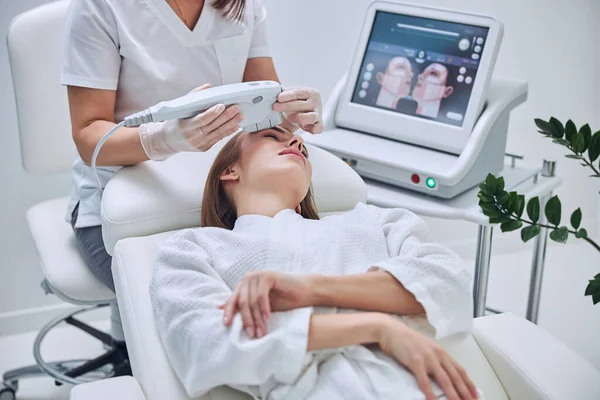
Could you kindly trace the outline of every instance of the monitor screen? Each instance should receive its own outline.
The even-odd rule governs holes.
[[[488,34],[488,28],[406,15],[377,11],[352,96],[353,103],[389,110],[400,113],[456,126],[462,126]]]

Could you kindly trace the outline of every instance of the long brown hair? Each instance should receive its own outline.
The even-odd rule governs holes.
[[[241,22],[243,18],[245,6],[245,0],[214,0],[212,3],[212,7],[222,12],[222,15],[227,19],[237,22]]]
[[[223,173],[233,164],[239,161],[241,154],[241,138],[242,131],[229,140],[219,152],[208,174],[205,186],[201,212],[201,226],[206,227],[219,227],[231,230],[233,229],[237,216],[235,206],[224,189],[223,182],[220,178]],[[309,188],[307,194],[300,204],[301,208],[301,214],[304,218],[311,219],[319,219],[318,213],[313,199],[312,188]]]

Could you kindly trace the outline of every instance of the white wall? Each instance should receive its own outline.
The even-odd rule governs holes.
[[[505,23],[505,35],[496,69],[496,75],[527,80],[530,85],[529,101],[513,113],[507,151],[524,155],[529,163],[539,164],[544,156],[554,156],[559,160],[558,173],[567,178],[559,192],[569,210],[582,205],[585,217],[594,220],[599,213],[598,184],[592,185],[586,171],[576,163],[563,158],[558,147],[540,138],[534,127],[533,118],[555,116],[563,120],[571,118],[580,125],[588,121],[594,129],[600,129],[598,112],[597,47],[598,28],[593,27],[600,14],[600,8],[594,0],[515,0],[493,1],[467,0],[428,0],[421,3],[481,12],[493,15]],[[38,285],[42,278],[24,216],[26,209],[42,199],[68,194],[70,181],[68,175],[33,177],[22,170],[12,89],[4,39],[0,43],[0,87],[8,89],[0,91],[0,109],[2,124],[0,139],[3,150],[0,165],[0,333],[30,328],[48,315],[42,307],[61,304],[52,297],[44,297]],[[284,83],[310,85],[320,89],[326,99],[337,80],[346,70],[353,55],[367,0],[263,0],[269,12],[271,42],[277,68]],[[471,251],[474,241],[475,227],[470,224],[429,220],[439,241],[453,242],[455,249]],[[49,1],[39,0],[0,0],[0,35],[4,38],[11,18],[24,10]],[[504,251],[520,250],[524,248],[516,236],[497,234],[495,247]]]

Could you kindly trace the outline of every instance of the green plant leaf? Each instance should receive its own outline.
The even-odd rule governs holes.
[[[507,211],[511,214],[515,213],[518,209],[518,196],[517,192],[514,192],[514,191],[509,193],[509,199],[507,207]]]
[[[498,196],[498,200],[499,204],[505,208],[507,204],[510,199],[510,196],[508,192],[505,191],[504,190],[500,196]]]
[[[493,204],[495,201],[493,196],[487,195],[480,191],[477,196],[480,200],[480,203],[491,204]]]
[[[578,132],[574,134],[571,140],[571,145],[573,150],[576,154],[580,154],[584,151],[585,145],[585,140],[583,134],[582,134]]]
[[[583,156],[575,154],[569,154],[565,155],[566,158],[573,159],[582,160],[583,158]]]
[[[582,228],[580,229],[579,229],[575,235],[577,239],[583,238],[587,238],[588,235],[586,230]]]
[[[520,221],[516,220],[510,220],[512,221],[505,222],[501,224],[501,228],[502,232],[509,232],[514,231],[521,228],[524,224]]]
[[[493,191],[484,183],[482,183],[479,187],[481,193],[487,196],[494,196]]]
[[[497,185],[495,193],[497,196],[501,195],[504,190],[505,186],[505,182],[504,177],[498,177],[496,181],[497,181]]]
[[[555,138],[562,138],[564,134],[565,130],[563,124],[557,119],[553,117],[551,117],[549,122],[553,129],[553,135],[551,135]]]
[[[545,214],[549,222],[553,225],[557,226],[560,224],[562,207],[560,200],[558,196],[554,196],[547,201],[545,208]]]
[[[554,139],[553,142],[554,143],[562,145],[566,147],[570,147],[570,142],[564,139]]]
[[[584,148],[581,152],[585,152],[589,147],[591,140],[592,136],[592,132],[590,127],[589,124],[585,124],[580,128],[579,133],[583,134],[584,140]]]
[[[600,300],[600,274],[597,274],[591,281],[590,279],[588,285],[586,288],[585,292],[585,296],[592,296],[592,300],[594,304],[597,304]]]
[[[521,238],[523,242],[526,242],[530,240],[536,236],[540,233],[540,227],[537,225],[531,225],[533,226],[528,226],[522,229],[521,232]]]
[[[527,204],[527,212],[528,216],[531,220],[533,223],[537,223],[539,218],[540,212],[540,202],[538,197],[534,197],[529,200]]]
[[[486,178],[485,183],[486,187],[491,191],[491,193],[495,194],[499,185],[497,181],[497,178],[492,174],[488,174]]]
[[[546,134],[548,134],[554,136],[554,129],[553,125],[546,121],[538,118],[537,117],[534,121],[536,125],[540,130]]]
[[[577,132],[577,130],[576,125],[570,120],[569,119],[565,125],[565,137],[570,143],[572,140],[573,135]]]
[[[525,206],[525,196],[523,195],[518,195],[517,205],[516,214],[520,219],[523,214]]]
[[[594,162],[600,155],[600,131],[597,131],[592,137],[588,151],[589,152],[590,162]]]
[[[503,215],[492,217],[490,217],[489,220],[490,224],[496,224],[500,223],[500,224],[511,221],[512,220],[511,217],[508,216],[504,214],[501,214]]]
[[[561,227],[552,231],[549,236],[553,241],[561,243],[566,243],[566,242],[568,238],[568,228],[566,227]]]
[[[579,208],[573,212],[570,219],[571,223],[571,224],[575,230],[579,229],[580,224],[582,219],[582,213],[580,208]]]

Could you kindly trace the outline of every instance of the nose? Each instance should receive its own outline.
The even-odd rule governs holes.
[[[300,151],[302,151],[302,147],[304,142],[303,138],[300,136],[295,135],[286,143],[286,147],[295,147]]]

